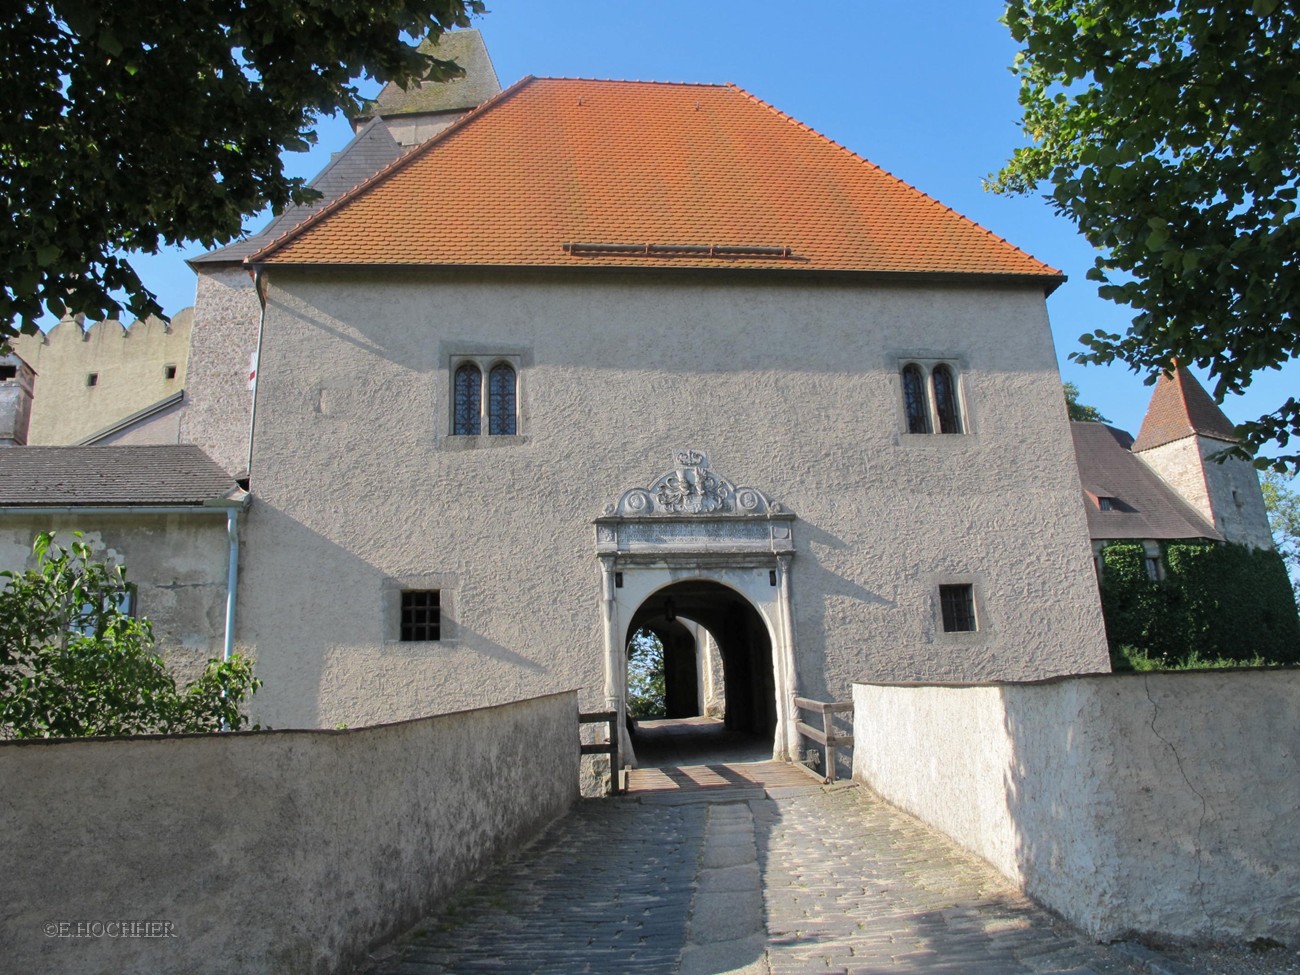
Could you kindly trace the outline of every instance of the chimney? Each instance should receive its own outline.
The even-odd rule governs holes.
[[[32,368],[16,354],[0,356],[0,447],[26,446],[36,374]]]

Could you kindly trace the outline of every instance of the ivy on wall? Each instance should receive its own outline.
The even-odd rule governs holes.
[[[1285,565],[1278,552],[1237,545],[1186,541],[1162,545],[1165,579],[1149,579],[1144,546],[1136,542],[1113,542],[1102,549],[1101,598],[1112,662],[1117,668],[1126,667],[1125,646],[1169,666],[1179,666],[1192,658],[1300,664],[1300,621]]]

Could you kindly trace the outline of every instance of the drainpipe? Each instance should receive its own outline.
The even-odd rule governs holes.
[[[238,576],[238,518],[239,508],[232,507],[227,509],[227,528],[229,544],[225,630],[222,654],[222,662],[228,662],[232,654],[235,628],[236,599]]]

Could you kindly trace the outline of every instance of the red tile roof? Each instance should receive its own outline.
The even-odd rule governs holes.
[[[952,275],[988,275],[1040,282],[1049,290],[1064,278],[1051,268],[940,203],[735,86],[529,78],[524,79],[248,259],[256,263],[322,265],[749,268]]]
[[[1200,434],[1228,441],[1237,441],[1233,425],[1223,413],[1196,379],[1186,368],[1179,367],[1173,374],[1162,374],[1158,380],[1133,450],[1140,451],[1156,447],[1196,434]]]

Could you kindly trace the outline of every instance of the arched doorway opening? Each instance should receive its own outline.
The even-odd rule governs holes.
[[[663,696],[657,714],[645,713],[645,697],[629,696],[635,749],[642,764],[690,764],[724,755],[730,761],[741,757],[770,758],[777,727],[777,693],[771,634],[762,616],[743,595],[728,586],[705,578],[677,581],[650,594],[633,613],[626,632],[630,671],[636,677],[639,654],[658,654],[658,674],[663,684],[652,691]]]

